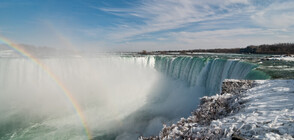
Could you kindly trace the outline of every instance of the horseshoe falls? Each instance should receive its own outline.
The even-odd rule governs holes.
[[[219,59],[211,59],[192,57],[178,57],[174,58],[166,57],[155,57],[155,69],[175,79],[179,79],[184,81],[188,83],[190,87],[198,86],[206,88],[206,93],[209,95],[220,92],[221,84],[224,79],[244,79],[251,70],[257,66],[251,64],[242,62],[229,60]]]
[[[17,57],[8,58],[0,57],[0,140],[5,140],[9,139],[13,140],[64,139],[78,140],[83,139],[89,139],[86,129],[91,133],[90,139],[136,139],[140,136],[148,136],[156,134],[161,130],[163,124],[168,124],[176,122],[182,117],[187,117],[196,108],[199,103],[199,98],[216,94],[221,90],[221,84],[224,79],[246,79],[248,75],[254,77],[253,69],[258,66],[252,64],[235,60],[181,56],[117,56],[84,57],[77,58],[73,57],[39,58],[39,65],[33,62],[29,59]],[[75,105],[79,105],[78,109]]]

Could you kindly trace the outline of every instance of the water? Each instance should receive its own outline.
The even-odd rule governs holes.
[[[257,65],[258,67],[247,78],[248,79],[293,79],[294,77],[294,61],[285,61],[277,59],[275,58],[280,58],[283,56],[279,55],[258,54],[237,54],[207,53],[197,53],[190,55],[191,56],[199,58],[214,59],[236,60],[238,61],[245,62]]]
[[[221,83],[225,78],[245,79],[249,72],[253,78],[256,75],[251,70],[258,66],[247,63],[231,60],[211,58],[188,57],[155,56],[133,57],[108,56],[106,57],[86,57],[76,58],[69,57],[63,58],[41,58],[40,62],[48,67],[50,70],[68,90],[79,105],[94,139],[135,139],[141,135],[147,136],[157,134],[162,127],[162,123],[171,123],[176,122],[179,118],[184,117],[189,115],[191,111],[197,107],[199,98],[206,95],[211,95],[220,91]],[[65,94],[60,85],[43,69],[28,59],[20,58],[0,58],[0,140],[12,139],[16,140],[25,139],[88,139],[86,133],[79,117],[69,98]]]
[[[164,57],[160,56],[156,56],[155,69],[175,79],[179,79],[188,83],[192,87],[198,86],[206,88],[206,92],[210,95],[211,94],[220,93],[221,83],[224,79],[245,79],[248,73],[257,66],[252,64],[238,61],[234,60],[216,59],[203,58],[193,57],[182,56],[178,57],[174,57],[166,56]]]

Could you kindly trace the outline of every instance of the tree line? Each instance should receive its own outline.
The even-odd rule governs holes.
[[[144,55],[153,54],[170,54],[174,53],[185,54],[190,54],[199,52],[210,53],[232,53],[251,54],[294,54],[294,43],[279,43],[275,44],[269,44],[255,45],[251,45],[244,48],[234,48],[206,49],[202,49],[184,50],[178,50],[162,51],[158,51],[148,52],[145,50],[144,50],[138,54],[142,54]]]
[[[272,45],[266,44],[256,46],[252,45],[245,47],[247,48],[241,49],[240,48],[240,53],[245,53],[262,54],[294,54],[294,43],[280,43],[276,44],[270,44]]]

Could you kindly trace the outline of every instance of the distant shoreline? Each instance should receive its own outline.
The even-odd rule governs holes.
[[[294,43],[281,43],[277,44],[273,44],[269,45],[265,44],[256,46],[252,45],[248,46],[245,48],[231,48],[211,49],[203,49],[183,50],[179,50],[159,51],[154,51],[148,52],[144,50],[142,52],[138,52],[139,54],[146,55],[169,55],[178,54],[187,55],[197,53],[226,53],[245,54],[262,54],[281,55],[293,55],[294,53]]]

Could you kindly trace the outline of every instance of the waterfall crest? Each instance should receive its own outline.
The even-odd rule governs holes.
[[[135,63],[142,64],[140,65],[154,67],[158,71],[174,79],[180,80],[186,82],[189,87],[193,87],[198,86],[206,88],[207,95],[211,95],[220,92],[221,88],[222,81],[225,79],[246,79],[246,76],[250,73],[252,69],[256,68],[257,66],[252,64],[235,60],[215,59],[203,58],[184,56],[173,57],[171,56],[149,56],[145,57],[133,57]]]

